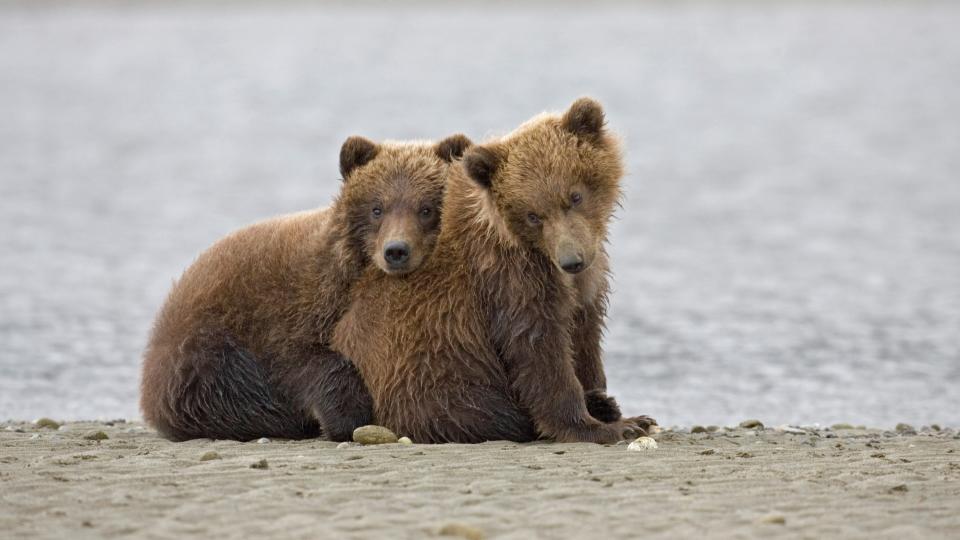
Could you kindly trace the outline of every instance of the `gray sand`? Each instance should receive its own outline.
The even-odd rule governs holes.
[[[930,538],[956,535],[960,522],[960,439],[953,430],[906,435],[874,430],[813,431],[801,435],[740,429],[712,434],[660,433],[658,450],[628,452],[625,445],[488,443],[479,445],[392,445],[338,448],[336,443],[313,441],[272,441],[267,444],[201,440],[170,444],[139,424],[69,423],[62,432],[16,423],[0,433],[0,536],[15,538],[107,538],[133,536],[147,538],[430,538],[447,529],[480,534],[485,538],[736,537]],[[101,430],[110,438],[96,443],[83,437]]]

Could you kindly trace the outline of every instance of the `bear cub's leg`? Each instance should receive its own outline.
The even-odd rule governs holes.
[[[304,362],[302,369],[284,374],[289,384],[293,386],[305,411],[313,415],[319,424],[322,438],[334,441],[350,441],[354,430],[358,427],[372,423],[373,413],[372,399],[357,369],[350,360],[333,351],[328,351],[310,362]]]

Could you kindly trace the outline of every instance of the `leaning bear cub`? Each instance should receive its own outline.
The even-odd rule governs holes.
[[[174,286],[157,318],[144,356],[141,407],[145,419],[165,437],[175,440],[206,438],[247,440],[263,436],[298,438],[321,436],[335,440],[348,440],[355,427],[371,422],[371,400],[352,363],[329,348],[334,326],[348,306],[350,288],[366,267],[393,280],[418,268],[432,251],[438,235],[446,171],[471,142],[461,134],[436,143],[376,143],[353,136],[341,146],[340,169],[345,184],[331,208],[285,216],[256,224],[227,236],[203,253]]]
[[[646,416],[623,420],[608,399],[598,351],[606,293],[606,262],[603,248],[608,222],[618,199],[622,166],[618,145],[604,127],[603,110],[593,100],[580,99],[564,114],[536,117],[502,139],[466,151],[462,168],[450,168],[440,234],[433,257],[409,278],[393,279],[368,270],[354,289],[352,305],[335,330],[333,347],[353,360],[372,395],[375,421],[419,442],[475,442],[501,439],[527,441],[543,436],[560,441],[615,442],[630,433],[642,432],[654,422]],[[590,415],[586,400],[609,406],[602,421]]]

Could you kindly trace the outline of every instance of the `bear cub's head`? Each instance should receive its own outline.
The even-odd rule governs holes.
[[[415,271],[432,251],[439,232],[442,199],[449,167],[473,143],[466,137],[458,133],[437,143],[375,143],[363,137],[351,136],[343,143],[340,153],[340,170],[344,184],[337,203],[345,210],[352,244],[365,260],[371,261],[386,274],[401,275]]]
[[[468,175],[481,186],[487,189],[511,242],[539,251],[565,272],[575,275],[592,265],[605,240],[607,225],[620,196],[619,183],[623,170],[618,142],[605,128],[604,112],[598,102],[588,98],[580,98],[562,115],[542,115],[529,121],[507,136],[492,143],[475,146],[465,152],[463,164]]]

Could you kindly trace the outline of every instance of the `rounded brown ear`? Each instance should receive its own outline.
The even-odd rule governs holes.
[[[440,141],[435,147],[436,154],[442,159],[448,163],[463,156],[464,152],[473,144],[469,138],[462,134],[454,134]]]
[[[600,140],[605,122],[604,113],[601,105],[591,98],[583,97],[575,101],[564,115],[561,122],[563,128],[581,138],[595,143]]]
[[[500,165],[501,159],[497,153],[490,149],[484,146],[473,146],[466,151],[463,158],[463,164],[466,171],[473,180],[482,186],[487,188],[491,187],[494,176]]]
[[[340,151],[340,171],[342,179],[346,180],[347,176],[356,168],[369,162],[377,155],[379,148],[377,144],[363,137],[357,136],[351,136],[345,140]]]

